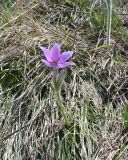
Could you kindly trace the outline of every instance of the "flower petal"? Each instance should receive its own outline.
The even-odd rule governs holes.
[[[51,54],[49,50],[43,47],[40,47],[41,49],[44,53],[45,58],[49,61],[51,62],[52,61],[51,58]]]
[[[66,62],[73,54],[75,52],[71,51],[66,51],[68,52],[64,52],[61,54],[59,62],[62,63]]]
[[[49,67],[57,68],[57,64],[55,64],[44,59],[41,61],[44,63]]]
[[[71,65],[75,65],[75,63],[71,62],[66,62],[64,63],[60,63],[58,64],[58,68],[65,68]]]
[[[60,58],[60,48],[61,46],[57,43],[55,43],[51,49],[51,57],[52,61],[57,62]]]

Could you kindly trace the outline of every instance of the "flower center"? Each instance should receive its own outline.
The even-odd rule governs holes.
[[[53,54],[51,58],[53,63],[58,63],[59,59],[60,59],[60,55],[54,54]]]

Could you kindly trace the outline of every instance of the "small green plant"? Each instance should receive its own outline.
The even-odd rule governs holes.
[[[128,129],[128,106],[125,106],[123,109],[122,114],[124,122],[125,128]]]

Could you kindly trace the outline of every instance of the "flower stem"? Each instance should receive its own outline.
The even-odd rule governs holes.
[[[69,127],[69,122],[67,116],[66,116],[64,108],[65,108],[62,102],[62,98],[61,97],[60,92],[56,92],[56,97],[58,105],[60,109],[62,115],[65,121],[65,122]]]

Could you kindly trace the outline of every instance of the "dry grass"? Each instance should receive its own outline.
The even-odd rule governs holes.
[[[127,63],[128,57],[128,40],[127,27],[122,24],[120,13],[118,19],[118,12],[114,12],[113,19],[111,37],[111,44],[108,50],[106,43],[106,29],[104,3],[100,1],[96,5],[89,0],[86,6],[82,0],[78,2],[69,1],[52,2],[54,1],[39,1],[35,0],[27,3],[23,1],[12,2],[10,6],[7,7],[3,5],[0,9],[1,18],[0,29],[0,121],[0,158],[4,160],[40,160],[44,159],[49,160],[77,160],[81,159],[86,160],[126,160],[128,156],[127,115],[123,116],[123,111],[128,105],[128,67]],[[62,96],[64,101],[65,109],[72,121],[71,126],[66,126],[63,118],[60,114],[57,106],[53,88],[51,83],[52,71],[41,63],[42,55],[39,46],[51,46],[54,42],[58,42],[62,44],[62,50],[74,50],[76,54],[73,59],[77,66],[68,69],[66,78],[62,88]],[[114,5],[114,10],[118,6]]]

